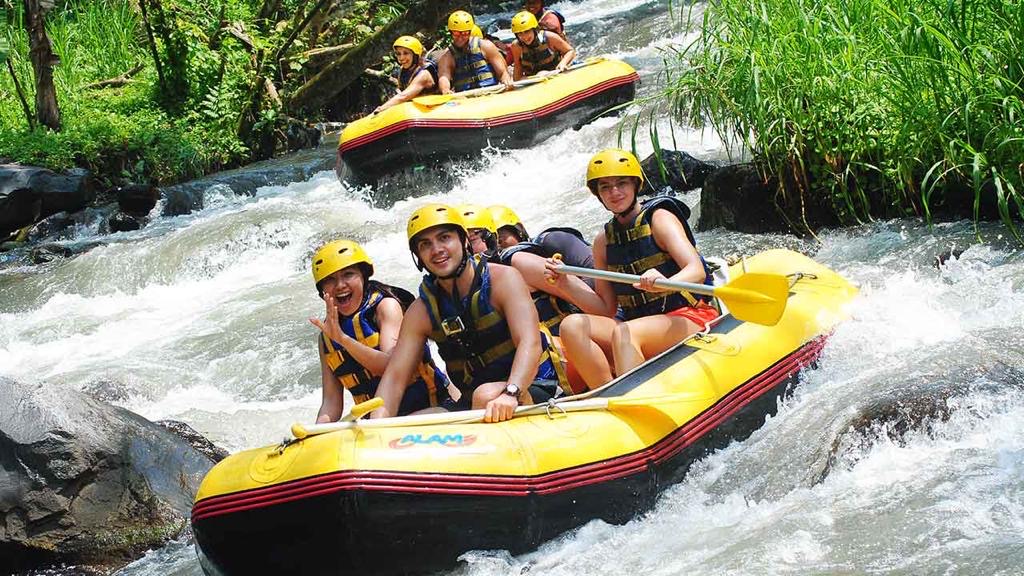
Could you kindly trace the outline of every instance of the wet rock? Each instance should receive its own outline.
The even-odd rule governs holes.
[[[227,450],[216,445],[204,436],[199,433],[186,423],[174,420],[160,420],[155,423],[174,433],[187,442],[199,452],[211,459],[215,464],[230,454]]]
[[[47,263],[56,260],[71,257],[74,253],[71,248],[60,244],[41,244],[31,249],[29,256],[32,263],[37,264]]]
[[[175,216],[187,214],[203,208],[203,190],[183,184],[175,186],[167,187],[161,190],[161,197],[163,201],[163,206],[161,212],[161,216]]]
[[[18,188],[5,191],[0,189],[0,237],[6,237],[24,227],[32,224],[38,220],[42,210],[42,196],[38,191],[27,188]]]
[[[318,147],[322,139],[322,132],[314,125],[302,122],[293,118],[287,118],[285,132],[288,152],[303,149]]]
[[[959,404],[955,399],[981,392],[1001,392],[1011,388],[1024,392],[1024,372],[1000,361],[987,369],[980,369],[959,375],[963,379],[955,380],[950,376],[923,377],[919,381],[907,383],[891,392],[858,407],[845,429],[833,441],[823,468],[815,477],[812,483],[819,484],[838,465],[853,466],[881,436],[898,445],[905,445],[907,436],[912,433],[922,431],[930,433],[933,427],[949,420]]]
[[[108,225],[110,232],[121,232],[138,230],[143,226],[144,218],[131,215],[121,211],[115,213],[108,219]]]
[[[118,187],[116,191],[116,197],[118,205],[121,211],[129,215],[136,216],[146,216],[152,211],[161,197],[159,189],[152,185],[140,184],[129,184],[129,185]]]
[[[697,230],[708,230],[719,227],[749,233],[780,232],[789,230],[787,224],[773,204],[776,182],[770,179],[766,181],[752,164],[737,164],[718,168],[707,176],[701,193],[700,212],[701,216]]]
[[[960,249],[950,248],[937,255],[936,256],[933,264],[936,268],[941,269],[949,259],[958,259],[963,254],[964,250]]]
[[[0,233],[8,233],[19,228],[35,222],[39,219],[61,211],[71,212],[85,208],[95,197],[93,179],[88,171],[81,169],[73,169],[61,174],[43,168],[13,164],[0,165],[0,216]]]
[[[663,192],[667,188],[677,193],[684,192],[703,187],[707,176],[718,167],[713,164],[699,160],[682,151],[670,150],[661,150],[660,154],[651,154],[640,163],[647,180],[639,194],[644,195],[650,195]],[[657,157],[661,158],[660,164]]]
[[[51,564],[118,566],[179,534],[186,525],[190,507],[201,479],[213,462],[171,432],[128,411],[97,400],[84,393],[48,385],[28,385],[0,377],[0,569],[0,573],[28,570]]]

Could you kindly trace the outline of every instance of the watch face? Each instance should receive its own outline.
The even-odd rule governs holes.
[[[509,395],[517,397],[519,395],[520,389],[518,385],[514,384],[508,384],[505,389],[505,393]]]

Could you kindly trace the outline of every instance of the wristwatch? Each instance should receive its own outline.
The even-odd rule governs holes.
[[[516,384],[512,383],[508,383],[504,389],[503,393],[513,397],[518,400],[519,395],[521,391],[520,387]]]

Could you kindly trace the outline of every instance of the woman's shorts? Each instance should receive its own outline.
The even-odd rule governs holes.
[[[685,318],[702,327],[712,320],[718,317],[719,313],[717,309],[704,302],[699,302],[696,307],[686,306],[681,307],[665,314],[668,316]]]

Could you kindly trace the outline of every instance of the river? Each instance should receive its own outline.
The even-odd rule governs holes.
[[[708,456],[649,513],[622,527],[595,521],[522,557],[494,551],[469,553],[453,574],[634,574],[945,573],[1020,574],[1024,559],[1024,292],[1024,253],[997,224],[981,225],[986,244],[976,243],[973,224],[964,222],[928,226],[916,220],[896,220],[819,233],[818,243],[785,235],[750,235],[717,230],[696,234],[701,251],[713,255],[750,254],[775,246],[801,250],[859,284],[861,291],[848,320],[830,338],[817,368],[805,370],[795,394],[749,439]],[[235,196],[213,187],[199,213],[157,220],[143,230],[109,236],[101,246],[72,259],[34,267],[0,270],[0,373],[23,381],[50,380],[74,389],[101,389],[146,418],[183,420],[220,445],[233,451],[280,441],[293,421],[312,422],[319,405],[319,373],[310,316],[323,315],[308,268],[312,252],[325,240],[346,236],[361,241],[374,260],[378,278],[412,289],[419,281],[404,238],[405,217],[425,201],[507,203],[534,233],[554,224],[576,226],[592,237],[607,215],[582,184],[586,161],[594,151],[618,143],[619,121],[604,119],[524,151],[488,151],[483,160],[452,167],[452,184],[392,185],[386,199],[341,185],[330,171],[305,181],[259,189],[255,196]],[[662,1],[593,0],[553,5],[568,17],[570,35],[585,56],[607,53],[629,61],[643,76],[642,96],[656,94],[664,47],[687,38]],[[119,571],[123,575],[201,575],[194,548],[184,537]],[[703,159],[723,159],[727,153],[716,134],[675,128],[675,146]],[[929,402],[941,406],[940,415],[902,428],[898,422]],[[965,252],[938,268],[934,256],[952,247]],[[860,426],[881,405],[898,415]],[[650,140],[638,140],[641,157],[651,152]],[[96,240],[87,230],[71,243]],[[697,191],[684,199],[696,204]]]

